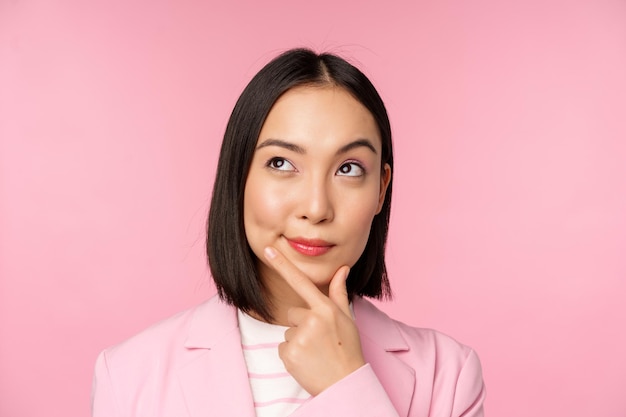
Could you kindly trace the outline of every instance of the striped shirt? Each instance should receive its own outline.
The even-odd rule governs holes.
[[[270,324],[258,320],[238,310],[238,318],[244,356],[248,371],[248,376],[257,417],[281,417],[289,415],[310,398],[310,396],[285,369],[284,365],[278,354],[278,345],[284,341],[284,333],[287,327]]]

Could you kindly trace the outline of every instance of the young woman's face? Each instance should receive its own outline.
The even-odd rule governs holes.
[[[387,164],[381,171],[381,140],[374,118],[366,108],[340,87],[297,87],[286,92],[273,106],[261,130],[246,182],[244,196],[244,223],[247,240],[256,257],[260,275],[271,291],[282,280],[264,262],[263,249],[270,244],[279,250],[325,292],[332,276],[343,265],[353,266],[362,254],[367,242],[373,217],[381,210],[390,176],[390,168]]]

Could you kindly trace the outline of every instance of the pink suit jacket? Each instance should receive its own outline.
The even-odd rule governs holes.
[[[235,308],[214,297],[204,303],[155,325],[126,341],[102,352],[97,359],[92,396],[92,417],[196,417],[221,416],[254,417],[255,412],[243,357]],[[366,365],[303,404],[291,415],[295,417],[333,416],[364,417],[408,416],[413,417],[482,417],[485,393],[479,359],[473,350],[434,330],[414,328],[393,320],[364,299],[356,298],[353,304],[356,322],[359,329]]]

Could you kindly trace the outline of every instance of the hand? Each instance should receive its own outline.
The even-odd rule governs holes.
[[[365,364],[360,344],[359,333],[351,314],[346,287],[346,281],[349,271],[349,266],[340,267],[330,281],[329,296],[322,293],[308,277],[274,248],[269,247],[265,249],[265,256],[270,264],[305,302],[309,308],[291,308],[288,312],[289,329],[285,333],[285,341],[278,346],[278,353],[287,370],[305,390],[314,396],[318,394]]]

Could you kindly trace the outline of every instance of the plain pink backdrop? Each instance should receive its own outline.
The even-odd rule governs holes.
[[[98,352],[154,322],[213,295],[203,253],[204,225],[220,141],[232,106],[248,79],[275,54],[296,45],[341,53],[366,71],[385,99],[392,121],[396,151],[396,177],[388,260],[396,300],[381,307],[409,324],[437,328],[476,348],[482,360],[488,391],[486,407],[488,416],[626,416],[626,105],[626,2],[620,0],[440,1],[390,2],[334,1],[54,1],[0,0],[0,417],[88,416],[93,363]]]

